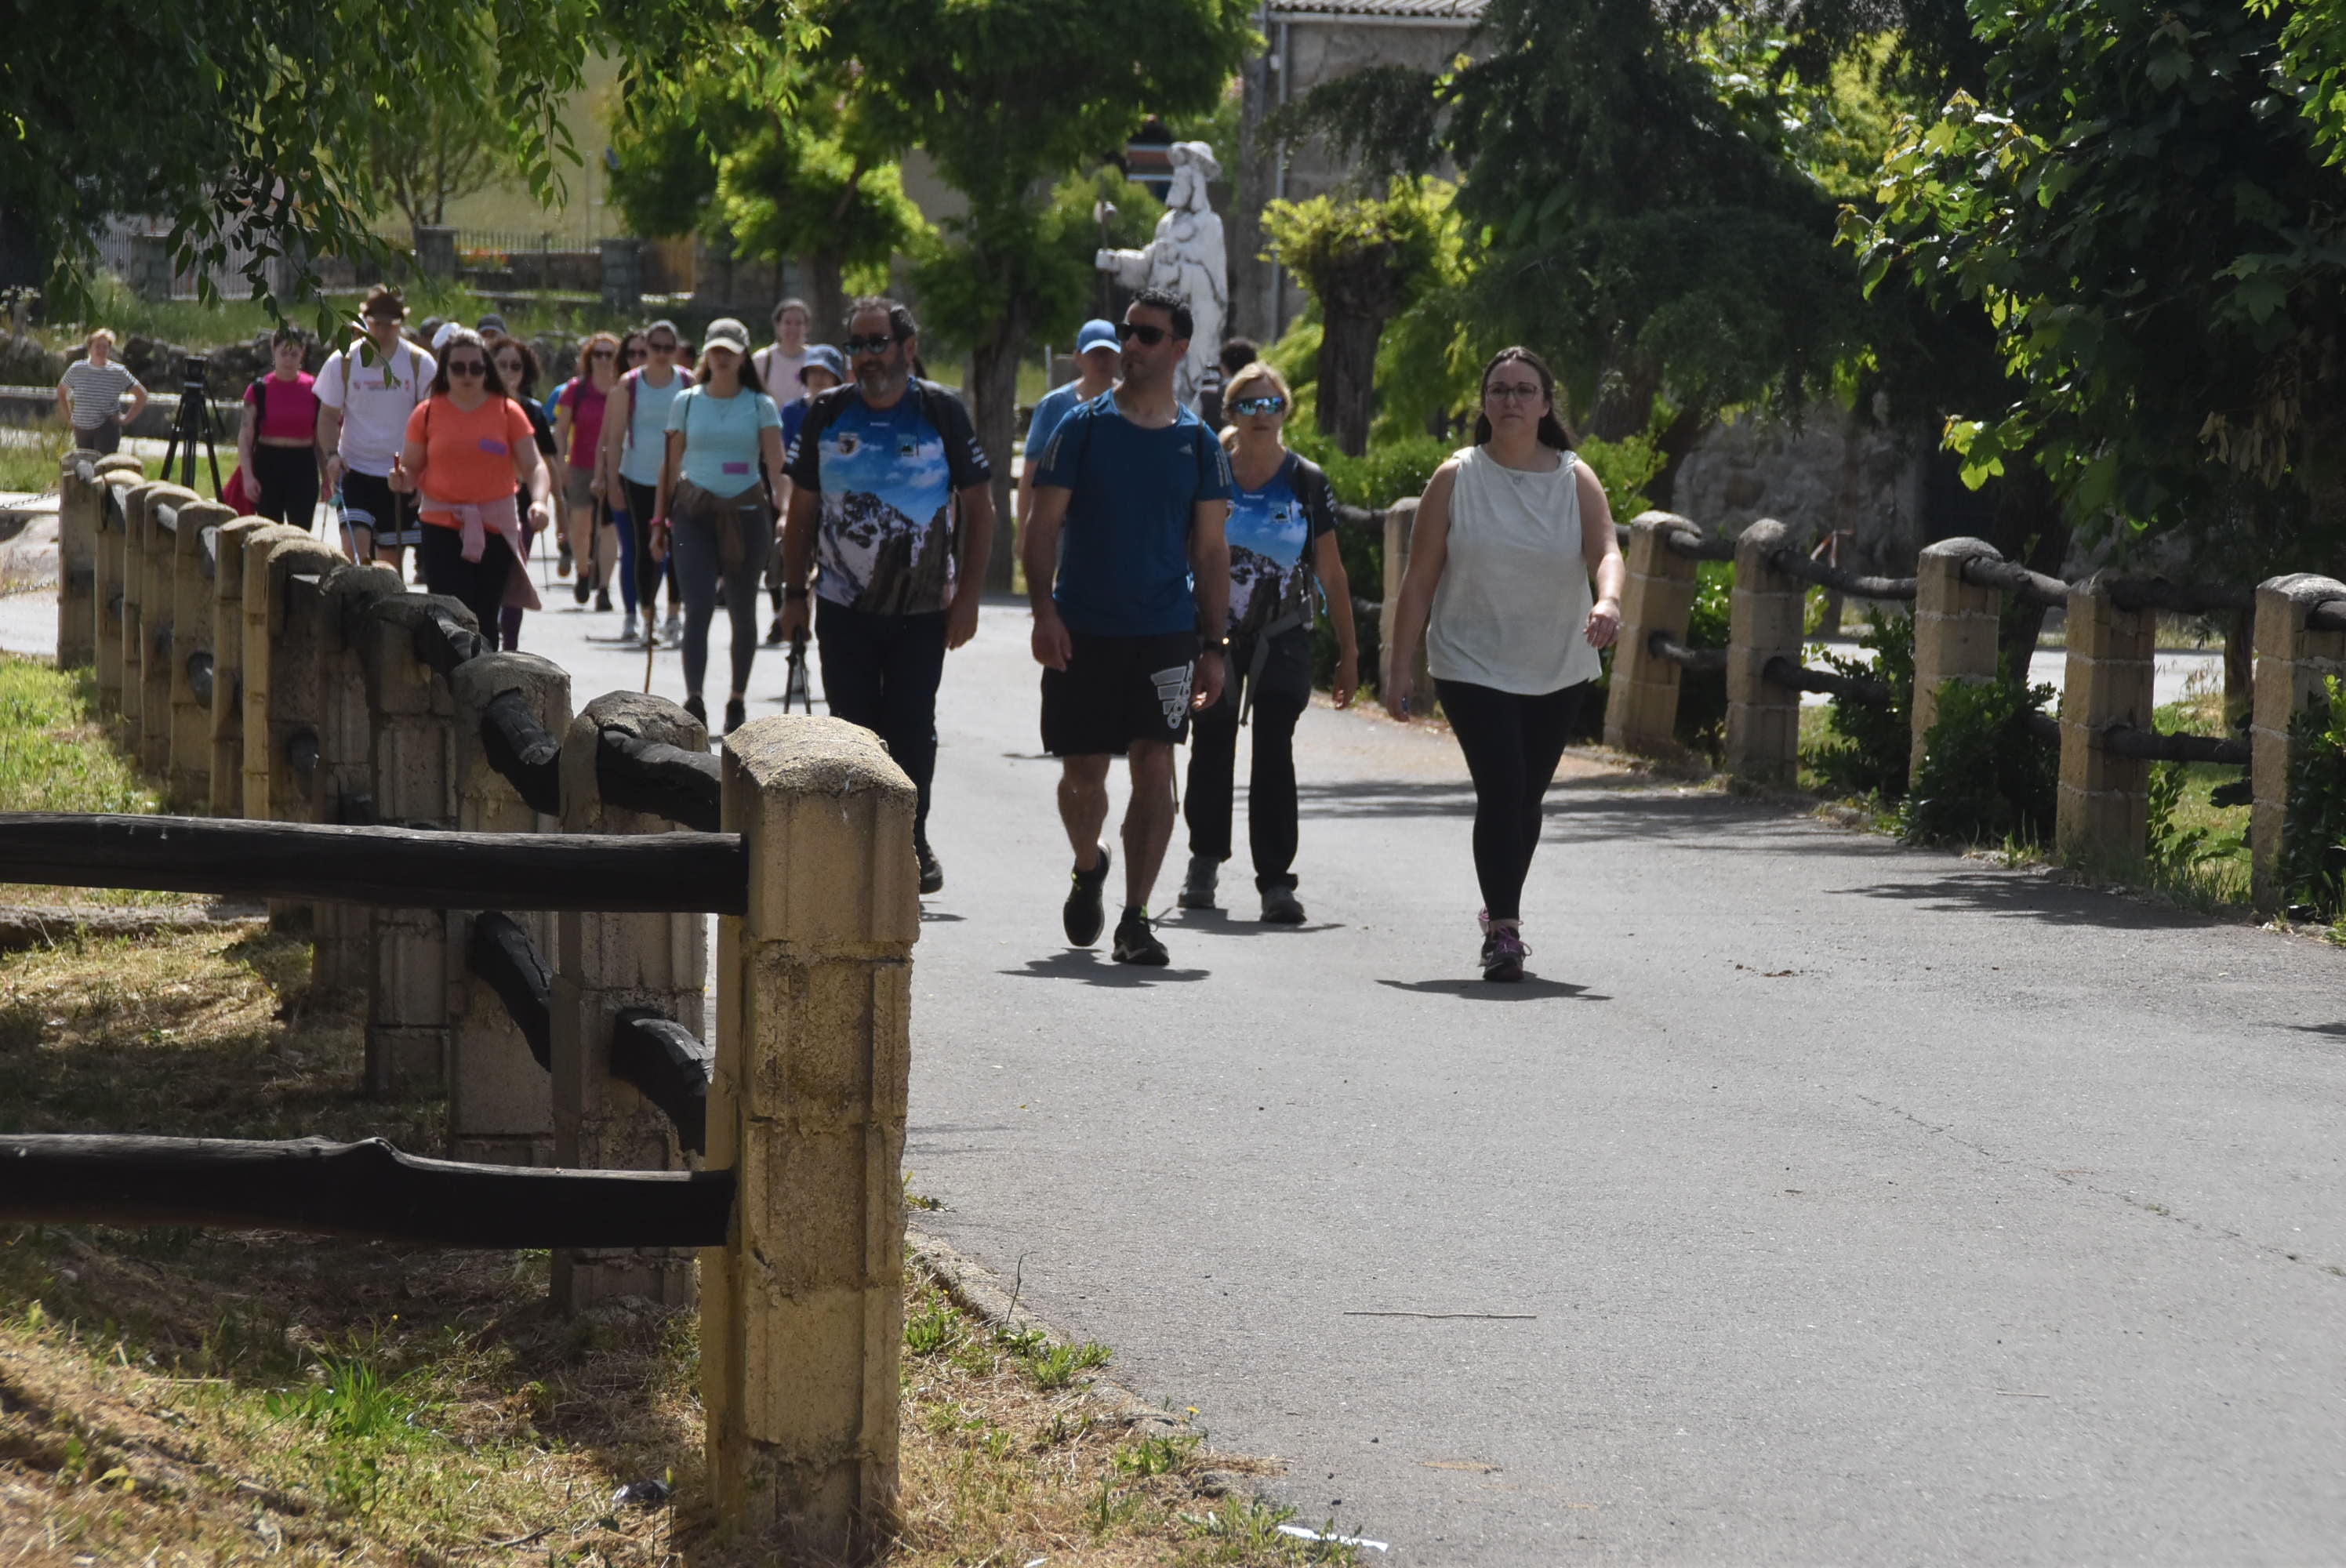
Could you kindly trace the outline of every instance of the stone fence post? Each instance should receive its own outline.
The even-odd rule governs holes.
[[[317,657],[316,764],[309,779],[310,820],[320,823],[362,825],[374,821],[373,728],[364,657],[368,610],[376,601],[403,595],[406,587],[398,571],[386,565],[344,564],[326,576],[311,606],[317,621],[312,640]],[[356,992],[371,987],[374,976],[375,911],[362,905],[321,902],[312,911],[312,984],[322,992]]]
[[[2124,869],[2140,860],[2146,849],[2148,761],[2116,755],[2101,745],[2101,732],[2112,723],[2153,728],[2156,615],[2148,610],[2127,611],[2116,606],[2101,574],[2071,588],[2066,604],[2066,657],[2060,708],[2060,762],[2055,832],[2055,849],[2065,858],[2099,868]]]
[[[720,920],[718,1059],[709,1104],[709,1164],[738,1174],[731,1245],[704,1257],[702,1363],[711,1489],[719,1516],[748,1527],[786,1563],[870,1559],[893,1523],[897,1502],[903,1223],[902,1174],[908,1078],[911,952],[920,930],[915,881],[906,872],[916,794],[872,733],[832,718],[774,717],[746,724],[725,740],[723,827],[744,835],[749,860],[748,914]]]
[[[475,911],[453,911],[448,923],[451,983],[449,1066],[449,1158],[459,1160],[529,1166],[553,1165],[555,1147],[551,1074],[539,1064],[495,990],[472,973],[468,956]],[[517,652],[479,656],[458,667],[452,679],[458,830],[468,832],[544,832],[559,830],[559,818],[540,814],[492,763],[482,733],[483,714],[505,693],[515,692],[553,737],[565,737],[571,725],[568,672],[547,659]],[[554,917],[546,911],[515,911],[511,916],[528,934],[542,957],[554,954]]]
[[[1667,535],[1674,531],[1697,532],[1691,521],[1670,514],[1650,511],[1632,519],[1625,562],[1627,571],[1622,622],[1611,671],[1604,732],[1605,744],[1632,753],[1670,755],[1678,750],[1675,727],[1683,672],[1679,665],[1651,653],[1647,643],[1656,630],[1682,644],[1687,635],[1697,583],[1697,560],[1669,548]]]
[[[168,795],[181,810],[208,807],[211,794],[212,719],[209,697],[216,687],[218,667],[213,650],[217,530],[234,516],[231,509],[216,502],[197,501],[181,504],[172,561],[173,643],[167,664],[168,703]],[[194,675],[199,662],[211,664],[215,685],[199,692]]]
[[[157,482],[136,486],[124,494],[124,537],[120,565],[118,626],[118,710],[126,726],[128,742],[134,761],[144,762],[138,754],[142,738],[145,689],[143,641],[145,633],[146,554],[149,502],[154,494],[172,488]]]
[[[1923,549],[1917,563],[1917,595],[1913,617],[1914,670],[1910,760],[1911,776],[1918,779],[1926,756],[1926,738],[1936,718],[1940,688],[1950,680],[1993,681],[1998,674],[1998,629],[2002,601],[2001,590],[1971,585],[1961,577],[1963,564],[1971,559],[2001,560],[2000,553],[1982,539],[1957,537],[1936,542]]]
[[[683,1170],[689,1166],[667,1115],[608,1070],[614,1020],[624,1007],[648,1007],[707,1040],[708,921],[702,915],[564,911],[558,916],[553,993],[555,1163],[571,1168]],[[676,830],[671,821],[606,802],[597,779],[598,739],[606,728],[695,752],[707,750],[706,727],[668,699],[616,691],[597,698],[569,723],[562,752],[562,829],[571,832],[658,833]],[[680,1306],[695,1299],[693,1257],[688,1250],[644,1249],[599,1251],[557,1250],[553,1257],[552,1298],[558,1311],[574,1312],[617,1296],[637,1296]]]
[[[291,581],[298,571],[324,575],[341,560],[338,555],[301,530],[279,524],[266,524],[244,535],[242,596],[244,694],[243,807],[246,817],[267,820],[307,820],[307,781],[297,779],[288,750],[296,735],[314,723],[315,676],[311,651],[297,645],[308,627],[296,636],[289,614]]]
[[[2299,713],[2323,698],[2325,678],[2346,676],[2346,633],[2313,630],[2306,625],[2310,610],[2328,600],[2346,599],[2346,582],[2300,573],[2274,577],[2259,585],[2255,595],[2253,710],[2251,730],[2251,847],[2252,901],[2259,914],[2279,914],[2289,891],[2281,880],[2289,779],[2296,749],[2290,729]]]
[[[1790,543],[1790,529],[1780,521],[1762,518],[1749,524],[1737,539],[1727,667],[1726,767],[1729,774],[1771,784],[1790,785],[1797,778],[1800,692],[1769,681],[1763,672],[1770,659],[1780,657],[1799,665],[1804,624],[1805,585],[1777,568],[1772,553]]]
[[[246,545],[271,525],[257,516],[233,519],[219,529],[214,580],[212,644],[215,667],[210,725],[211,750],[209,809],[215,818],[245,816],[243,779],[244,658],[243,595]]]
[[[125,715],[125,649],[136,644],[127,626],[132,592],[129,572],[131,524],[145,481],[107,482],[115,488],[117,506],[99,513],[93,605],[95,622],[95,664],[99,710],[110,716]]]
[[[444,226],[416,225],[412,231],[417,271],[424,279],[454,279],[457,270],[456,229]]]
[[[106,494],[106,481],[94,476],[86,483],[79,477],[79,459],[70,452],[62,463],[59,483],[58,540],[59,574],[57,659],[60,669],[90,667],[95,663],[97,630],[97,572],[99,532]]]
[[[463,625],[476,629],[470,612],[454,598],[402,593],[375,598],[360,612],[352,636],[365,677],[374,815],[384,824],[454,829],[454,698],[446,682],[415,655],[414,636],[430,606],[438,606]],[[365,1050],[367,1091],[388,1097],[444,1087],[449,1034],[448,913],[441,909],[378,908],[372,911],[373,967]]]
[[[179,486],[165,484],[148,488],[140,527],[134,536],[141,564],[138,570],[140,626],[138,645],[138,720],[136,734],[138,762],[145,771],[169,783],[173,731],[173,675],[177,633],[175,623],[178,517],[180,508],[199,503],[194,492]]]
[[[1402,585],[1406,575],[1419,498],[1412,496],[1393,503],[1384,513],[1382,567],[1382,604],[1380,619],[1379,689],[1388,708],[1405,691],[1413,714],[1429,715],[1435,691],[1426,667],[1423,636],[1409,671],[1396,671],[1393,663],[1393,634],[1399,609]]]

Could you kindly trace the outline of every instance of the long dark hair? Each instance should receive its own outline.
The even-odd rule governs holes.
[[[526,340],[508,334],[501,337],[497,344],[491,346],[490,363],[495,366],[497,354],[509,345],[518,353],[522,363],[522,372],[519,385],[507,388],[507,395],[525,400],[533,397],[536,382],[541,372],[539,361],[534,350]]]
[[[739,375],[740,389],[754,393],[761,392],[765,390],[756,368],[753,355],[747,353],[739,353]],[[706,385],[711,377],[707,359],[707,349],[705,345],[692,377],[693,385]]]
[[[1538,378],[1549,411],[1540,418],[1536,432],[1539,443],[1558,451],[1572,451],[1579,443],[1556,407],[1556,377],[1541,357],[1530,349],[1520,345],[1502,349],[1486,362],[1478,380],[1478,403],[1484,398],[1493,372],[1502,364],[1515,361],[1529,367]],[[1494,431],[1487,414],[1478,412],[1474,433],[1474,445],[1487,445]]]
[[[431,390],[433,395],[444,396],[450,392],[450,379],[447,365],[448,359],[457,348],[468,346],[481,352],[485,367],[484,383],[485,392],[492,397],[502,398],[509,395],[495,360],[479,333],[472,329],[459,327],[451,331],[441,351]]]

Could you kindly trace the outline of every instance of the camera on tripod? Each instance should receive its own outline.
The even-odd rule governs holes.
[[[186,355],[182,361],[182,378],[178,412],[169,436],[163,469],[164,475],[169,476],[176,463],[179,472],[178,484],[191,490],[195,485],[197,443],[201,442],[208,459],[215,494],[221,487],[208,388],[209,361],[199,355]]]

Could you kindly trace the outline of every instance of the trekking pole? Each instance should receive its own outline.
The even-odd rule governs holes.
[[[802,628],[792,632],[787,663],[786,687],[783,700],[783,712],[788,713],[794,698],[803,711],[811,716],[811,686],[806,657],[807,634]]]

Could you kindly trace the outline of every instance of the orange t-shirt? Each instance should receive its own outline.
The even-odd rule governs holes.
[[[517,487],[513,452],[534,442],[532,426],[521,407],[509,398],[489,398],[468,414],[445,397],[434,395],[415,407],[408,421],[406,440],[425,446],[425,467],[419,478],[419,491],[433,501],[471,504],[492,502],[512,495]],[[451,513],[427,508],[420,514],[425,523],[451,528],[460,526]]]

